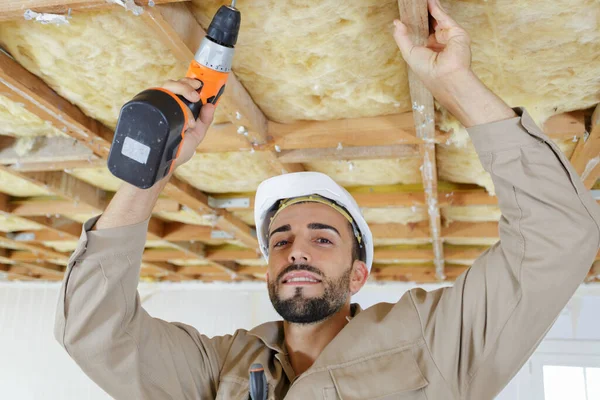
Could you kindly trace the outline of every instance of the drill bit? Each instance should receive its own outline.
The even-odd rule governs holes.
[[[231,8],[235,8],[236,2],[236,0],[232,0],[231,4]]]

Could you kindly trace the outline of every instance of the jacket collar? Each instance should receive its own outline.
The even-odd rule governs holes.
[[[282,353],[287,355],[287,351],[285,351],[283,321],[272,321],[257,326],[247,333],[258,338],[268,347],[278,353]],[[361,306],[357,303],[351,303],[351,319],[357,316],[362,310]]]

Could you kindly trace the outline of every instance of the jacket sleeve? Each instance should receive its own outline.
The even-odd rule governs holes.
[[[600,210],[561,151],[541,131],[526,112],[515,108],[519,117],[469,128],[469,132],[484,168],[492,175],[502,215],[499,225],[500,241],[483,254],[451,287],[432,292],[416,290],[411,293],[430,354],[452,392],[460,399],[491,399],[504,387],[531,355],[588,272],[598,251]]]
[[[141,307],[137,287],[148,224],[148,220],[139,224],[103,230],[90,231],[98,217],[85,222],[78,246],[69,262],[59,297],[55,323],[55,337],[86,374],[110,395],[116,399],[183,399],[214,398],[217,390],[218,377],[223,360],[233,340],[231,336],[216,337],[211,339],[199,334],[193,327],[177,323],[169,323],[151,316]]]

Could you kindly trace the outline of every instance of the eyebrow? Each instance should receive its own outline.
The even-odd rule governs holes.
[[[291,227],[288,223],[287,225],[284,225],[272,231],[269,235],[269,239],[275,234],[281,232],[291,231]]]
[[[334,231],[337,235],[341,237],[341,236],[339,232],[335,227],[328,225],[320,223],[311,223],[306,226],[310,229],[317,230],[321,230],[325,229]]]
[[[310,229],[317,230],[321,230],[325,229],[334,231],[337,235],[341,237],[341,235],[337,229],[335,227],[328,225],[320,223],[311,223],[306,226]],[[274,230],[269,234],[269,238],[270,238],[275,234],[280,232],[284,232],[291,231],[291,227],[288,223]]]

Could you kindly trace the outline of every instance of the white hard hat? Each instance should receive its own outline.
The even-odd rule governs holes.
[[[313,172],[298,172],[273,177],[262,182],[257,189],[254,208],[254,213],[256,228],[260,249],[264,257],[268,261],[268,239],[270,219],[268,214],[274,211],[273,207],[280,201],[305,196],[316,195],[330,200],[342,207],[350,214],[361,237],[361,245],[364,249],[365,261],[368,270],[371,270],[373,258],[373,245],[372,234],[357,204],[349,192],[339,185],[331,178],[323,173]]]

